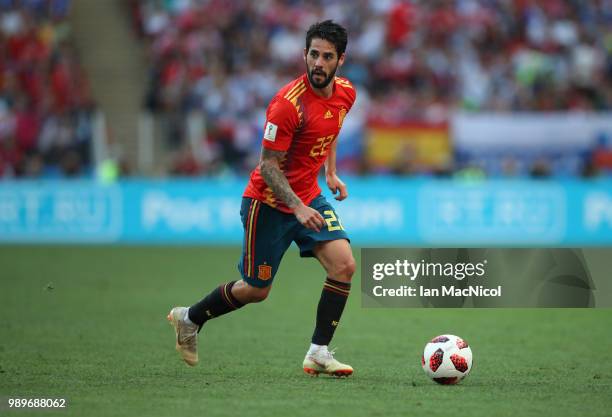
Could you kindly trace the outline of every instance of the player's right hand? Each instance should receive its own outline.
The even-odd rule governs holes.
[[[294,209],[294,214],[299,222],[305,227],[320,233],[321,228],[325,226],[325,221],[321,214],[316,210],[308,206],[302,204]]]

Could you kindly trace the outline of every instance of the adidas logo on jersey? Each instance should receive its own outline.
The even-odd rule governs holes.
[[[328,119],[333,118],[333,115],[331,111],[329,110],[328,109],[324,116],[324,119]]]

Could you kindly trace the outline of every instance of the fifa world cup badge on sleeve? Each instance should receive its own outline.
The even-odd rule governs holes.
[[[275,142],[278,126],[268,121],[266,125],[264,135],[264,139],[270,141]]]

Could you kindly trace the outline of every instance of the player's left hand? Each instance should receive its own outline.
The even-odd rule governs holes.
[[[347,198],[348,196],[347,186],[345,184],[336,174],[331,174],[333,175],[326,176],[326,182],[329,188],[333,194],[340,194],[335,196],[335,200],[341,201]]]

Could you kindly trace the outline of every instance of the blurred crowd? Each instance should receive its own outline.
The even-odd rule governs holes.
[[[260,140],[263,116],[269,100],[281,86],[304,71],[302,56],[305,30],[314,21],[331,18],[346,25],[349,31],[348,59],[340,73],[358,86],[358,104],[342,131],[339,161],[356,172],[367,172],[368,167],[359,162],[363,154],[363,126],[374,119],[378,122],[397,123],[414,120],[437,122],[447,120],[451,111],[539,112],[560,111],[576,112],[609,111],[612,107],[612,0],[421,0],[336,0],[316,1],[294,0],[131,0],[134,27],[147,43],[151,66],[149,92],[146,98],[146,108],[165,118],[167,145],[176,151],[171,171],[187,175],[218,174],[223,171],[244,172],[253,166]],[[195,112],[205,114],[206,134],[200,147],[186,141],[186,117]]]
[[[445,124],[455,112],[612,112],[612,0],[308,0],[124,0],[130,6],[134,29],[141,37],[150,61],[149,84],[143,107],[156,115],[170,159],[168,172],[178,175],[231,175],[247,173],[257,162],[266,106],[278,89],[304,71],[302,56],[305,31],[312,22],[332,18],[349,29],[347,60],[340,72],[358,87],[358,100],[341,130],[338,162],[342,170],[360,174],[376,172],[365,158],[367,125],[411,122]],[[68,17],[71,0],[0,0],[0,177],[76,176],[90,171],[94,106],[87,80],[72,42]],[[603,169],[612,171],[612,138],[601,137],[592,152],[582,152],[571,165],[576,175],[593,175]],[[520,166],[520,173],[536,176],[555,175],[554,155],[538,155],[531,165],[507,163],[502,156],[481,170],[485,176],[490,170],[518,172],[506,166]],[[438,171],[445,174],[474,168],[471,158],[457,154],[452,165]],[[419,167],[409,167],[402,161],[387,171],[403,175],[423,173]]]
[[[67,19],[70,4],[70,0],[0,0],[0,177],[61,177],[78,176],[88,169],[92,130],[92,101],[88,85],[71,40],[70,28]]]

